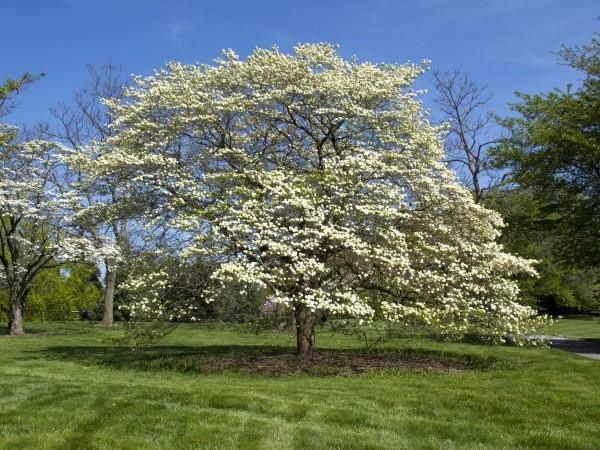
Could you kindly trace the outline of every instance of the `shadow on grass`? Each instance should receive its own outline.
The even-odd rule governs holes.
[[[42,352],[46,358],[80,362],[124,370],[169,371],[210,374],[227,373],[238,373],[273,376],[294,375],[336,376],[380,372],[413,372],[442,373],[500,369],[510,368],[510,362],[492,357],[443,352],[416,348],[390,349],[380,349],[373,351],[325,349],[320,349],[307,358],[300,358],[295,355],[293,347],[259,345],[211,345],[207,346],[156,346],[134,351],[125,346],[59,346],[46,348]]]
[[[75,334],[80,335],[89,333],[93,328],[99,326],[94,322],[71,322],[67,321],[65,322],[36,322],[29,324],[25,324],[25,335],[66,335],[64,334],[73,335]]]

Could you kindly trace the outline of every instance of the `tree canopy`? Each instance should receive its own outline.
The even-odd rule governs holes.
[[[583,72],[585,77],[581,86],[574,90],[569,86],[566,90],[537,94],[519,94],[521,102],[513,105],[513,109],[519,116],[502,120],[512,135],[495,152],[496,165],[509,170],[512,182],[532,192],[543,206],[547,215],[554,215],[556,228],[561,237],[555,244],[560,247],[561,257],[577,264],[598,266],[600,261],[600,43],[596,34],[589,45],[571,48],[563,48],[559,53],[562,62]]]
[[[110,101],[116,133],[106,141],[101,156],[87,163],[88,170],[96,175],[128,173],[130,188],[146,199],[145,223],[179,231],[186,244],[182,254],[189,258],[204,258],[221,264],[213,274],[213,296],[224,284],[241,282],[268,290],[270,301],[291,308],[296,318],[299,354],[311,352],[315,322],[324,317],[349,316],[364,320],[382,318],[425,324],[449,336],[475,332],[495,341],[513,340],[521,343],[538,323],[533,310],[517,303],[518,290],[513,277],[520,272],[533,273],[529,262],[504,252],[496,240],[503,222],[497,214],[477,204],[444,163],[440,129],[430,124],[411,86],[424,65],[377,65],[343,60],[331,45],[298,45],[292,54],[259,48],[243,62],[230,50],[214,65],[188,65],[173,63],[151,77],[136,79],[124,102]],[[137,307],[143,311],[159,300],[167,281],[160,273],[130,282],[142,294]],[[210,289],[204,300],[211,301]]]

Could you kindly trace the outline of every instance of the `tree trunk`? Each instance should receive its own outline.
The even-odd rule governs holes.
[[[9,313],[8,315],[9,317],[7,333],[12,336],[24,335],[23,324],[23,305],[17,292],[15,291],[10,293]]]
[[[102,323],[104,327],[108,327],[109,328],[113,326],[113,319],[114,297],[115,288],[116,280],[116,269],[112,268],[111,264],[107,263],[106,268],[105,285],[103,295],[104,310]]]
[[[301,357],[308,357],[312,352],[314,344],[314,324],[315,326],[314,316],[311,312],[305,305],[300,304],[295,306],[294,311],[294,315],[296,324],[297,350],[297,355]]]

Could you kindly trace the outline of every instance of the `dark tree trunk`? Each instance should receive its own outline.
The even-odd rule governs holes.
[[[21,301],[20,297],[16,291],[10,293],[10,298],[8,314],[9,321],[8,322],[8,327],[7,331],[9,335],[13,336],[24,335],[23,324],[23,305]]]
[[[314,332],[315,318],[313,313],[304,305],[300,304],[295,306],[294,310],[294,314],[296,325],[297,349],[297,355],[301,357],[307,357],[312,353],[314,344]]]
[[[109,328],[113,326],[114,293],[115,292],[116,276],[116,269],[112,268],[111,264],[107,262],[106,266],[106,270],[105,285],[103,296],[104,309],[102,322],[103,326]]]

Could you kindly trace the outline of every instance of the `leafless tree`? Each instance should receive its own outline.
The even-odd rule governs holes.
[[[445,143],[447,161],[457,172],[462,181],[472,192],[476,202],[480,202],[487,191],[495,181],[494,173],[490,171],[488,166],[487,149],[497,143],[500,137],[495,126],[494,116],[488,109],[492,97],[485,85],[478,85],[465,73],[456,70],[449,72],[433,71],[434,85],[438,95],[435,101],[443,115],[442,120],[450,125]]]
[[[50,111],[58,123],[52,137],[61,141],[76,150],[82,150],[92,143],[101,143],[107,140],[114,131],[111,127],[111,117],[101,99],[107,98],[122,99],[129,80],[122,67],[111,64],[107,64],[99,67],[87,66],[89,80],[75,93],[71,102],[62,102]],[[86,180],[84,173],[78,173],[79,181],[83,189],[83,200],[90,206],[113,205],[122,204],[126,193],[122,190],[120,180],[109,177],[102,179]],[[92,234],[100,242],[102,237],[110,236],[125,254],[130,247],[129,228],[129,218],[122,214],[117,217],[109,215],[91,217],[87,224],[82,224],[86,232]],[[105,269],[103,300],[104,305],[103,326],[113,327],[114,296],[118,266],[117,261],[110,259],[104,261]],[[90,210],[102,211],[101,207]]]

